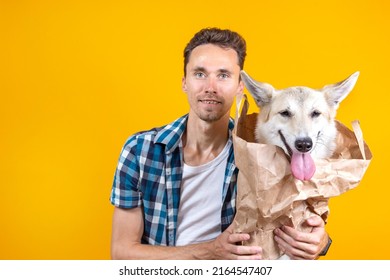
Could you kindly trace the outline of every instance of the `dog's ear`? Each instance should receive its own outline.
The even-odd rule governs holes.
[[[346,79],[338,83],[330,85],[325,86],[322,90],[325,94],[328,101],[330,105],[335,107],[337,108],[340,102],[351,92],[355,85],[359,75],[359,71],[357,71]]]
[[[243,69],[240,73],[245,86],[249,92],[255,100],[257,105],[261,107],[270,102],[274,91],[274,88],[270,85],[266,83],[263,83],[256,81],[249,76]]]

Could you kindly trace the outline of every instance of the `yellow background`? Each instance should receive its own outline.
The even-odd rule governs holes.
[[[109,259],[112,208],[109,198],[113,176],[120,150],[127,137],[134,132],[165,124],[186,113],[188,109],[186,98],[181,89],[183,62],[182,53],[185,45],[195,32],[204,27],[214,26],[236,30],[247,39],[248,53],[245,68],[256,79],[273,84],[277,88],[295,85],[318,87],[341,80],[358,70],[362,72],[354,90],[340,106],[337,118],[348,126],[352,120],[359,119],[365,138],[374,156],[364,179],[357,188],[331,200],[331,212],[327,229],[334,241],[326,259],[390,259],[389,186],[387,182],[389,153],[388,134],[389,119],[390,5],[387,0],[269,1],[78,1],[0,0],[0,259]]]

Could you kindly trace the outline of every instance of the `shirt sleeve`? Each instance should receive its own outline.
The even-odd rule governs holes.
[[[127,140],[120,154],[120,155],[115,173],[110,199],[111,202],[114,206],[122,208],[133,208],[141,206],[142,202],[142,195],[138,187],[138,185],[140,174],[139,169],[139,164],[136,153],[137,149],[137,137],[134,135]]]

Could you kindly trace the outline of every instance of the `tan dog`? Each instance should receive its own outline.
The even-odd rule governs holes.
[[[331,157],[335,148],[335,140],[337,132],[334,120],[339,103],[352,91],[360,72],[356,72],[346,79],[338,83],[334,84],[328,85],[318,90],[302,86],[294,87],[278,90],[269,84],[256,81],[251,78],[245,71],[241,71],[241,76],[246,87],[255,100],[260,110],[255,131],[256,140],[260,143],[276,145],[282,148],[291,158],[291,171],[294,177],[301,180],[307,180],[311,179],[315,172],[316,168],[313,159],[326,158]]]

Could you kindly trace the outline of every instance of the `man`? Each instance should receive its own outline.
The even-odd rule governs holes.
[[[114,180],[111,196],[111,203],[116,206],[114,210],[111,251],[113,259],[262,259],[262,249],[257,246],[240,246],[240,242],[248,239],[250,235],[234,233],[231,225],[235,211],[236,183],[238,169],[235,167],[231,134],[233,123],[230,117],[230,110],[236,95],[243,92],[244,87],[240,77],[240,71],[243,67],[246,54],[246,42],[237,32],[212,28],[200,30],[186,46],[184,53],[184,77],[182,81],[182,87],[187,96],[190,107],[189,113],[166,126],[135,134],[128,139],[121,153]],[[280,247],[291,259],[316,259],[329,240],[320,216],[307,221],[314,228],[311,233],[299,232],[291,227],[283,226],[275,231],[275,239]]]

